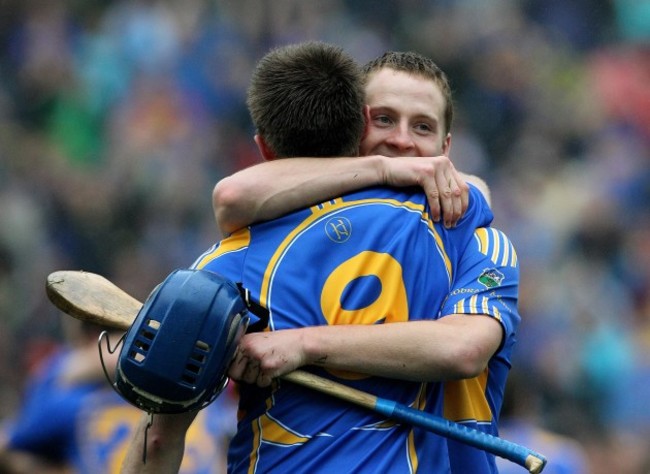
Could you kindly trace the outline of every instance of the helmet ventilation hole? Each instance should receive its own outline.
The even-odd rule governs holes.
[[[190,359],[186,364],[184,373],[181,379],[190,384],[194,384],[196,381],[207,359],[207,356],[210,350],[210,345],[200,340],[195,342],[194,350],[190,355]]]
[[[132,349],[129,353],[130,358],[136,362],[141,363],[145,360],[155,336],[160,326],[160,322],[152,319],[148,319],[145,324],[140,330],[136,338],[133,343]]]

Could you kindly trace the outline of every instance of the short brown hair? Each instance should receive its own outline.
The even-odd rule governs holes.
[[[311,41],[277,48],[264,56],[256,66],[248,91],[247,104],[255,127],[271,150],[280,158],[301,156],[312,157],[356,156],[364,127],[363,107],[364,99],[360,70],[356,62],[339,47],[320,42]]]
[[[362,68],[362,72],[364,76],[365,83],[372,74],[384,68],[389,68],[398,71],[402,71],[417,76],[432,80],[440,89],[445,100],[444,121],[444,126],[445,134],[449,134],[453,118],[453,106],[451,88],[446,74],[429,58],[415,52],[400,52],[388,51],[381,56],[365,64]]]

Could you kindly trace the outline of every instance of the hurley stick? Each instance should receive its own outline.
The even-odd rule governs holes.
[[[541,473],[547,461],[544,456],[518,444],[503,439],[427,413],[390,400],[380,398],[308,372],[298,370],[281,376],[282,379],[319,391],[377,412],[392,419],[419,427],[442,436],[459,441],[507,459],[524,467],[531,473]],[[52,303],[64,312],[78,319],[117,329],[128,331],[143,304],[99,274],[77,271],[57,271],[48,276],[46,286],[47,294]]]

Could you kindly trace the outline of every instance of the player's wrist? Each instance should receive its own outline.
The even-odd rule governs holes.
[[[318,327],[307,327],[301,329],[301,336],[300,340],[301,348],[305,362],[305,365],[310,365],[325,366],[327,361],[327,352],[321,343],[322,339],[318,335],[319,332]]]
[[[380,155],[371,155],[363,158],[366,160],[366,165],[372,169],[374,173],[374,178],[375,184],[380,185],[389,185],[391,184],[389,179],[390,175],[390,171],[389,167],[390,163],[388,161],[390,158]]]

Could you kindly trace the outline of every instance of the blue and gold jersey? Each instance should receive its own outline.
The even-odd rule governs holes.
[[[269,331],[308,326],[338,324],[379,324],[437,318],[450,314],[439,309],[464,304],[463,298],[448,297],[454,288],[462,288],[467,277],[460,272],[480,266],[465,253],[473,251],[475,260],[484,261],[487,257],[477,249],[476,229],[490,224],[493,216],[479,192],[471,186],[469,209],[457,227],[449,230],[431,220],[426,199],[419,189],[393,189],[378,187],[364,190],[239,231],[217,244],[195,262],[194,267],[217,272],[244,285],[254,298],[270,310]],[[269,389],[240,385],[240,421],[229,451],[229,470],[234,473],[273,472],[446,472],[450,470],[448,445],[445,438],[395,423],[358,407],[286,382],[276,381]],[[444,385],[391,380],[312,368],[308,368],[318,374],[391,400],[439,415],[445,411]]]

